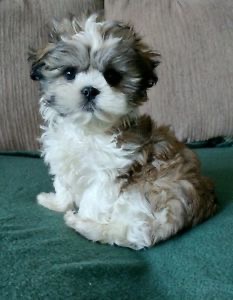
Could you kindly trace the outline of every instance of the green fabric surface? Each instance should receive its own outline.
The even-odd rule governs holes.
[[[203,148],[224,147],[233,147],[233,137],[229,136],[221,136],[213,138],[203,141],[199,141],[193,142],[186,144],[191,148]]]
[[[217,194],[219,202],[219,211],[213,218],[200,225],[150,249],[137,252],[129,249],[113,246],[96,244],[85,239],[64,224],[63,215],[38,206],[35,199],[37,194],[42,191],[51,191],[52,184],[42,160],[33,155],[0,155],[0,286],[0,300],[23,299],[82,299],[121,299],[151,299],[233,299],[233,147],[226,148],[196,149],[203,163],[203,172],[215,181]]]

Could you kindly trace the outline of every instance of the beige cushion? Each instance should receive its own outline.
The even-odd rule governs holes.
[[[202,140],[221,135],[233,135],[233,0],[227,0],[122,0],[118,1],[110,0],[105,0],[105,14],[108,19],[119,19],[132,22],[141,34],[152,47],[161,52],[162,56],[162,64],[158,67],[159,82],[150,93],[150,102],[145,105],[144,111],[148,112],[160,123],[171,124],[179,138],[183,140]]]
[[[0,3],[0,150],[26,150],[38,148],[37,138],[39,135],[39,126],[40,122],[38,112],[38,100],[39,98],[38,87],[35,83],[31,81],[29,76],[30,70],[29,64],[27,60],[29,46],[36,47],[43,46],[47,39],[47,34],[46,25],[50,22],[53,17],[61,18],[70,13],[77,15],[82,11],[85,2],[85,6],[91,3],[95,2],[95,7],[99,10],[103,9],[103,0],[6,0],[1,0]]]

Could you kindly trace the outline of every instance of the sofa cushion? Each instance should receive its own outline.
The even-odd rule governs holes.
[[[152,48],[160,51],[162,55],[162,63],[158,69],[159,81],[149,94],[150,101],[145,105],[144,110],[149,113],[160,123],[171,124],[180,140],[203,140],[222,135],[233,135],[233,102],[232,98],[233,92],[233,0],[227,0],[130,0],[115,1],[111,0],[105,0],[105,14],[108,19],[120,19],[127,22],[131,22]]]
[[[75,15],[80,15],[83,11],[85,7],[90,7],[90,10],[103,10],[103,0],[30,0],[0,0],[0,40],[1,44],[0,57],[0,150],[21,150],[38,149],[37,138],[39,135],[39,128],[38,101],[39,99],[38,86],[30,80],[30,65],[27,60],[28,56],[29,47],[43,47],[48,40],[48,30],[47,26],[51,21],[53,17],[62,18],[71,13]]]
[[[204,223],[148,250],[136,251],[124,248],[90,242],[65,225],[63,219],[63,215],[46,209],[36,204],[36,195],[42,191],[51,191],[52,187],[48,172],[42,161],[33,152],[30,156],[24,153],[0,155],[0,266],[0,300],[17,299],[77,299],[81,300],[97,299],[144,299],[233,299],[233,257],[232,253],[233,245],[233,190],[232,186],[233,170],[233,147],[226,148],[196,149],[203,163],[203,172],[214,180],[219,203],[219,211],[215,216]]]

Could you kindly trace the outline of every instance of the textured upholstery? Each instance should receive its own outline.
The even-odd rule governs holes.
[[[150,92],[150,101],[143,110],[152,114],[159,123],[170,123],[181,140],[202,140],[221,135],[233,135],[233,13],[233,0],[227,0],[130,0],[115,1],[111,0],[105,0],[105,14],[108,19],[120,19],[126,21],[130,21],[152,47],[160,51],[162,55],[162,63],[159,68],[159,84]]]
[[[51,182],[42,160],[34,157],[20,156],[0,155],[0,188],[0,300],[62,300],[66,299],[79,300],[173,300],[228,300],[233,299],[233,257],[232,253],[233,245],[233,191],[232,187],[233,169],[233,147],[225,148],[197,150],[203,163],[203,172],[214,180],[219,203],[219,211],[215,216],[202,224],[148,250],[134,251],[129,249],[97,244],[87,240],[65,225],[62,214],[51,211],[38,205],[35,199],[38,192],[52,190]]]

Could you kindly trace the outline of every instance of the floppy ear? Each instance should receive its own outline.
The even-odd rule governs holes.
[[[141,79],[142,77],[141,85],[142,89],[146,89],[151,87],[157,83],[158,79],[157,75],[155,71],[156,68],[160,63],[161,54],[157,51],[153,51],[143,42],[141,37],[137,34],[132,25],[116,21],[110,23],[107,28],[105,35],[113,34],[115,36],[120,38],[125,41],[129,41],[129,47],[133,48],[136,54],[136,61],[138,65],[138,68],[141,73]]]
[[[49,37],[49,42],[46,47],[38,49],[38,50],[33,49],[29,49],[29,55],[28,59],[31,63],[31,67],[30,76],[32,80],[39,81],[43,79],[43,72],[45,65],[46,65],[45,60],[48,54],[56,47],[56,43],[60,41],[63,37],[68,37],[73,35],[78,32],[81,28],[77,20],[74,16],[70,15],[69,18],[65,18],[60,21],[54,19],[50,25],[48,25]]]
[[[52,52],[55,48],[58,42],[61,41],[62,37],[66,37],[69,38],[73,35],[81,30],[81,26],[78,21],[74,16],[70,15],[69,17],[61,20],[61,21],[54,19],[50,25],[48,25],[49,37],[49,42],[45,48],[41,48],[37,50],[31,49],[29,51],[29,56],[28,60],[32,63],[30,75],[31,79],[38,81],[43,79],[43,71],[46,64],[46,58],[48,54]]]
[[[150,50],[148,46],[142,42],[140,38],[138,36],[135,40],[135,50],[138,56],[138,63],[141,73],[142,79],[141,83],[142,87],[146,89],[151,87],[157,83],[158,79],[157,75],[155,71],[155,70],[160,63],[160,60],[161,56],[159,52]]]
[[[45,65],[45,59],[48,53],[52,51],[55,47],[55,44],[51,43],[49,43],[45,48],[41,48],[37,50],[32,49],[29,49],[29,55],[28,59],[31,63],[31,67],[30,76],[32,80],[38,81],[43,79],[43,76],[42,71]]]
[[[30,48],[29,51],[28,61],[32,62],[31,63],[30,78],[33,80],[38,81],[42,79],[42,75],[41,70],[42,66],[39,62],[38,55],[38,51],[34,49]]]
[[[32,80],[39,81],[44,78],[43,77],[41,70],[44,64],[34,64],[36,65],[32,65],[30,75],[30,77]]]
[[[151,87],[157,83],[158,79],[157,75],[155,71],[156,68],[160,63],[161,56],[159,52],[151,50],[147,44],[143,42],[141,36],[136,33],[133,26],[127,25],[124,26],[129,30],[131,37],[133,41],[133,47],[135,51],[136,52],[138,65],[141,72],[141,75],[142,79],[141,84],[143,89],[146,89]]]

